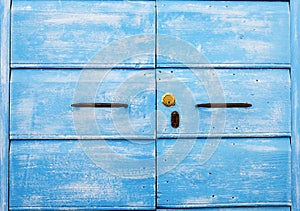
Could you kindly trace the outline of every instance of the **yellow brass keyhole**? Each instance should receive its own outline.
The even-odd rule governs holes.
[[[176,100],[174,95],[170,93],[167,93],[163,95],[162,98],[162,103],[166,106],[168,107],[176,105],[175,104]]]

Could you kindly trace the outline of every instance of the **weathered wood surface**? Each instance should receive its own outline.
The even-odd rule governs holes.
[[[166,66],[171,67],[178,63],[184,63],[181,65],[196,65],[200,63],[224,64],[228,63],[249,64],[253,63],[258,64],[290,64],[290,58],[289,2],[229,1],[224,2],[218,1],[182,1],[157,1],[157,22],[158,56],[157,65],[161,67]],[[182,43],[186,43],[183,48]]]
[[[293,203],[292,210],[300,210],[300,108],[299,104],[300,100],[300,59],[299,61],[300,55],[300,1],[296,0],[291,0],[291,29],[292,37],[291,42],[292,50],[291,48],[292,58],[292,66],[291,70],[292,86],[291,93],[292,91],[292,110],[293,114],[292,117],[292,139],[291,143],[292,147],[292,176],[293,184],[292,195]]]
[[[0,211],[7,211],[9,206],[8,201],[8,196],[9,192],[8,185],[9,180],[8,177],[9,161],[8,157],[9,151],[9,74],[9,67],[10,59],[9,61],[10,53],[10,8],[10,0],[1,0],[0,3],[0,66]]]
[[[157,209],[157,211],[193,211],[290,211],[290,207],[286,206],[287,207],[278,207],[274,206],[272,207],[244,207],[236,208],[232,207],[228,208],[210,208],[192,209]]]
[[[155,10],[154,1],[47,1],[21,1],[17,0],[13,2],[12,11],[12,56],[11,61],[13,66],[30,66],[49,67],[97,65],[98,66],[154,66],[155,30]]]
[[[10,168],[10,205],[12,210],[68,210],[155,209],[156,205],[161,208],[230,207],[226,208],[206,208],[202,210],[260,210],[289,210],[293,199],[293,208],[298,211],[299,205],[299,155],[299,136],[297,112],[291,125],[291,96],[293,112],[299,110],[297,105],[298,93],[299,39],[296,35],[300,27],[297,13],[299,2],[291,1],[292,23],[292,39],[290,39],[289,2],[213,1],[109,1],[16,1],[12,4],[12,58],[11,67],[57,68],[52,69],[13,69],[11,83],[11,114],[10,137],[15,140],[11,141]],[[195,104],[219,102],[251,103],[253,107],[228,109],[195,108]],[[108,108],[100,109],[71,107],[71,103],[100,102],[128,103],[128,108]],[[107,75],[106,70],[96,71],[58,68],[99,67],[113,67],[172,67],[168,69],[148,70],[113,70]],[[174,93],[177,99],[175,107],[166,108],[161,103],[161,96],[166,92]],[[213,140],[169,139],[157,139],[157,146],[154,140],[157,134],[159,138],[220,136],[237,138]],[[129,138],[142,141],[137,144],[125,140],[95,141],[55,140],[53,139],[106,139]],[[170,114],[175,110],[180,113],[180,125],[177,130],[170,126]],[[195,74],[186,69],[174,68],[187,66],[227,68],[214,70],[198,69]],[[163,156],[164,152],[172,155],[174,144],[182,140],[181,151],[172,158]],[[118,154],[124,155],[122,162],[109,154],[113,151],[102,151],[104,142]],[[208,153],[212,157],[203,163],[199,162],[204,149],[210,146],[215,149]],[[292,130],[293,164],[291,168],[290,138],[273,138],[291,135]],[[2,106],[7,110],[7,93],[1,91]],[[5,154],[9,144],[2,145],[4,163],[8,160]],[[8,90],[3,78],[1,66],[1,90]],[[289,71],[291,57],[291,67],[293,87],[291,85]],[[155,171],[158,177],[156,196]],[[4,53],[5,49],[1,48],[1,65]],[[155,86],[155,76],[157,80],[157,100]],[[3,171],[7,171],[8,166],[0,166]],[[194,146],[189,154],[189,143]],[[130,178],[121,178],[116,172]],[[1,178],[1,183],[7,183],[7,179]],[[7,193],[7,189],[1,189],[1,194]],[[0,120],[7,121],[8,115]],[[1,202],[7,198],[1,195]],[[271,137],[257,139],[252,137]],[[157,117],[154,109],[157,105]],[[177,161],[184,156],[184,161]]]
[[[155,91],[154,70],[94,70],[90,69],[82,70],[71,69],[65,70],[56,70],[42,69],[38,70],[24,69],[15,69],[12,71],[11,84],[11,119],[10,134],[11,138],[31,139],[32,138],[61,139],[69,138],[73,139],[82,138],[111,138],[115,139],[124,138],[154,138],[155,122]],[[78,108],[70,106],[75,103],[123,103],[128,104],[128,108]]]
[[[10,205],[12,209],[18,208],[22,210],[29,209],[35,210],[42,208],[55,210],[60,208],[73,209],[93,209],[97,210],[102,209],[154,209],[155,204],[155,164],[154,153],[155,141],[147,141],[135,142],[124,140],[78,141],[74,140],[62,141],[51,141],[26,140],[22,141],[12,141],[10,149]]]
[[[98,137],[102,136],[132,137],[136,135],[146,138],[154,138],[155,83],[154,78],[154,71],[150,70],[141,71],[127,70],[118,71],[84,70],[25,70],[15,69],[12,74],[11,107],[11,138],[33,138],[42,137],[51,138],[91,136]],[[290,134],[290,83],[288,70],[203,70],[169,69],[167,70],[158,70],[158,133],[161,137],[172,136],[204,136],[210,135],[244,136],[283,135]],[[194,106],[199,103],[221,103],[214,100],[221,100],[225,102],[252,103],[252,108],[198,108]],[[129,108],[75,108],[70,104],[83,102],[125,103],[129,104]],[[167,92],[172,92],[177,99],[175,107],[165,107],[161,102],[162,95]],[[179,128],[175,129],[171,127],[170,117],[172,110],[177,110],[181,115]]]
[[[246,139],[240,138],[234,139],[222,139],[215,152],[206,163],[201,164],[201,157],[205,152],[203,150],[206,139],[199,139],[195,140],[189,139],[163,139],[157,141],[157,152],[158,156],[157,169],[158,173],[170,170],[164,174],[158,174],[157,189],[157,202],[159,207],[173,208],[218,206],[231,205],[235,206],[246,205],[252,206],[259,205],[272,205],[283,206],[291,203],[291,151],[289,138],[278,138],[262,139],[250,138]],[[185,149],[188,146],[193,146],[190,152]],[[178,142],[182,146],[180,151],[178,148]],[[183,156],[184,160],[180,162],[178,160]],[[172,154],[168,156],[164,156],[165,153]]]
[[[233,136],[237,137],[248,136],[275,136],[290,135],[291,129],[290,75],[288,69],[187,69],[170,68],[166,69],[158,69],[157,76],[157,92],[158,124],[157,128],[158,132],[158,137],[191,137],[200,136],[205,137],[209,135],[214,136]],[[252,104],[252,107],[246,108],[198,108],[194,105],[203,103],[247,103]],[[161,100],[163,93],[173,93],[176,98],[176,102],[175,106],[167,107],[162,104]],[[171,112],[178,111],[180,115],[180,123],[177,129],[171,127]]]

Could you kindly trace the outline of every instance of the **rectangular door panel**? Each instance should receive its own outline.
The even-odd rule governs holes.
[[[82,70],[76,69],[12,69],[11,86],[11,118],[10,135],[12,139],[52,139],[109,138],[118,139],[122,138],[147,139],[153,139],[155,127],[154,121],[155,115],[155,91],[154,70],[139,70],[125,69],[121,70],[87,69]]]
[[[291,119],[290,90],[290,78],[288,69],[198,69],[176,68],[157,69],[157,89],[158,127],[158,137],[196,137],[219,136],[233,136],[237,137],[250,136],[257,136],[290,135],[291,127],[290,123]],[[163,105],[163,99],[166,93],[172,93],[175,99],[175,104],[170,106]],[[178,127],[173,128],[171,117],[173,111],[177,111],[179,115],[179,122]]]
[[[157,187],[158,195],[158,206],[169,208],[197,207],[218,206],[225,206],[266,205],[285,206],[291,204],[291,159],[290,138],[243,138],[219,139],[215,139],[162,139],[157,141],[158,177]]]
[[[155,37],[155,7],[153,1],[56,1],[23,1],[15,0],[12,6],[12,65],[17,67],[21,66],[56,67],[56,68],[64,66],[71,67],[83,66],[112,67],[116,66],[131,67],[154,67]]]
[[[142,209],[154,209],[155,205],[155,160],[154,156],[155,148],[155,141],[104,140],[99,141],[85,140],[81,141],[75,140],[66,140],[62,141],[54,140],[12,140],[10,150],[10,209],[15,210],[60,210],[64,209],[79,210]]]
[[[187,66],[197,66],[203,64],[216,64],[220,65],[233,64],[290,64],[290,41],[289,18],[289,2],[283,2],[234,1],[157,1],[158,19],[158,34],[157,38],[158,44],[158,57],[157,66],[162,67]]]

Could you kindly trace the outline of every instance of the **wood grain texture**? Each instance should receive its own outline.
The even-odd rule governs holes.
[[[219,206],[241,206],[271,205],[284,206],[291,203],[291,159],[290,138],[259,139],[253,138],[246,139],[238,138],[236,139],[222,139],[214,153],[206,163],[201,164],[201,157],[204,152],[204,146],[207,140],[203,139],[192,140],[190,139],[163,139],[157,141],[157,148],[158,158],[163,156],[164,153],[174,154],[175,144],[181,143],[182,147],[182,154],[186,151],[184,147],[192,144],[193,148],[184,155],[184,159],[175,166],[173,164],[182,156],[178,150],[176,155],[165,157],[166,158],[158,162],[158,172],[163,171],[160,169],[170,169],[164,174],[158,175],[157,189],[158,193],[158,207],[173,208]]]
[[[158,137],[194,137],[199,136],[203,137],[210,136],[269,136],[268,134],[276,135],[290,135],[291,131],[291,124],[290,79],[289,70],[285,69],[190,69],[167,68],[169,69],[158,69],[157,75],[158,81],[157,86],[158,128]],[[199,108],[195,106],[202,103],[250,103],[252,106],[248,108]],[[162,104],[161,100],[163,93],[172,93],[176,98],[176,105],[171,107],[167,107]],[[173,111],[179,112],[180,116],[180,123],[178,128],[172,128],[170,118]]]
[[[221,140],[211,158],[204,164],[198,164],[205,145],[205,139],[192,140],[188,139],[157,139],[158,207],[174,208],[219,207],[190,210],[233,210],[237,211],[254,210],[291,210],[300,210],[300,174],[299,101],[300,61],[299,36],[300,32],[299,1],[291,0],[292,29],[290,38],[289,2],[235,1],[230,2],[172,1],[157,1],[157,47],[155,43],[155,1],[145,1],[37,1],[25,1],[15,0],[12,9],[12,67],[28,67],[36,69],[15,69],[12,74],[10,138],[14,139],[11,144],[10,210],[80,210],[155,209],[155,145],[156,123],[159,138],[182,138],[216,136],[239,138]],[[9,1],[1,1],[1,85],[0,89],[1,115],[0,121],[1,175],[0,210],[8,210],[8,150],[9,44]],[[96,165],[97,161],[101,160],[109,165],[116,160],[108,155],[102,157],[96,141],[86,141],[88,147],[92,148],[89,155],[79,140],[47,140],[50,139],[108,139],[125,138],[143,140],[136,146],[129,141],[111,140],[106,142],[116,152],[136,161],[147,159],[143,166],[124,162],[117,165],[128,169],[135,168],[132,172],[116,171],[130,176],[152,174],[149,178],[130,179],[121,178]],[[164,174],[160,174],[161,169],[169,169],[173,161],[160,159],[162,154],[167,151],[172,152],[175,141],[183,141],[182,152],[189,151],[183,148],[190,140],[195,146],[177,167]],[[56,69],[58,68],[103,67],[140,68],[171,67],[157,70],[157,100],[155,94],[155,70],[114,70],[109,75],[96,73],[87,79],[80,69]],[[193,106],[198,103],[209,103],[215,100],[227,102],[251,103],[252,107],[245,109],[200,109]],[[129,109],[111,109],[71,108],[71,103],[95,102],[99,100],[107,102],[128,103]],[[172,92],[178,98],[175,107],[165,108],[161,103],[161,96],[166,92]],[[181,114],[179,128],[171,128],[170,116],[174,109]],[[186,69],[174,68],[188,66],[203,67],[200,74],[193,75]],[[210,71],[210,67],[229,69]],[[173,158],[175,162],[184,155],[179,154]],[[275,138],[291,136],[292,152],[289,138]],[[272,137],[268,138],[243,138],[239,137]],[[159,59],[155,60],[156,46]],[[48,139],[42,141],[25,139]],[[38,69],[48,67],[55,69]],[[291,67],[291,82],[289,73]]]
[[[71,66],[75,64],[83,66],[87,64],[107,67],[112,66],[148,66],[153,67],[154,63],[154,55],[155,41],[154,37],[155,25],[155,9],[153,1],[42,1],[17,1],[13,1],[12,12],[12,64],[20,66],[29,64],[41,67],[56,66],[54,67]]]
[[[10,132],[11,138],[19,138],[23,139],[30,138],[62,139],[69,138],[73,139],[82,138],[111,138],[115,139],[124,138],[154,138],[155,120],[155,91],[154,71],[152,70],[102,70],[94,70],[92,69],[80,70],[71,69],[67,70],[50,70],[46,69],[38,70],[13,69],[12,73],[11,84],[11,123]],[[128,104],[128,108],[79,108],[70,106],[75,103],[123,103]]]
[[[292,143],[291,141],[293,151],[292,152],[293,157],[292,167],[293,189],[292,193],[293,195],[293,210],[300,210],[300,104],[299,106],[300,98],[300,59],[299,61],[300,55],[300,1],[292,0],[291,3],[291,17],[292,15],[291,24],[291,29],[292,37],[291,41],[292,51],[292,66],[291,70],[292,84],[292,107],[293,111],[292,126]]]
[[[155,195],[155,172],[154,145],[155,141],[149,141],[136,142],[124,140],[88,141],[89,140],[81,141],[72,140],[64,141],[37,141],[33,140],[15,141],[11,141],[10,160],[10,205],[12,209],[17,208],[22,210],[51,209],[53,210],[66,208],[79,209],[92,209],[97,210],[104,209],[154,209]],[[108,149],[114,150],[110,154]],[[125,161],[130,158],[130,162]],[[125,158],[123,162],[121,157]]]
[[[0,27],[1,31],[0,36],[0,211],[8,211],[8,166],[9,162],[8,158],[9,148],[9,86],[9,64],[10,46],[9,42],[10,38],[10,0],[0,0]]]
[[[288,2],[283,2],[233,1],[229,2],[213,1],[208,2],[198,1],[179,1],[158,1],[157,4],[158,15],[157,19],[158,23],[158,46],[158,56],[157,65],[160,67],[172,67],[175,63],[188,66],[205,63],[218,64],[228,63],[249,64],[253,63],[258,64],[290,64],[289,6]]]

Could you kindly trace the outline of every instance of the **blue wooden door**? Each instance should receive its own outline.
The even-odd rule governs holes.
[[[32,1],[16,1],[12,4],[12,32],[10,110],[11,110],[10,139],[10,209],[79,209],[83,210],[136,209],[151,210],[155,209],[156,188],[155,183],[155,78],[154,63],[155,41],[154,37],[155,27],[155,7],[153,1]]]
[[[233,210],[237,206],[250,206],[240,210],[256,210],[252,206],[262,205],[262,210],[272,209],[288,210],[291,202],[291,153],[290,138],[291,134],[290,97],[290,75],[289,66],[290,60],[289,3],[285,2],[201,1],[157,1],[157,110],[157,206],[166,209],[190,208],[217,207],[231,207],[227,210]],[[175,106],[164,106],[161,102],[165,93],[172,93],[176,99]],[[179,115],[179,126],[172,127],[172,113],[176,111]]]
[[[10,102],[9,207],[13,210],[157,210],[239,210],[289,210],[292,202],[291,189],[291,96],[289,2],[201,1],[35,1],[13,0],[12,4],[11,35]],[[166,105],[163,100],[166,95],[173,96],[174,104]]]

